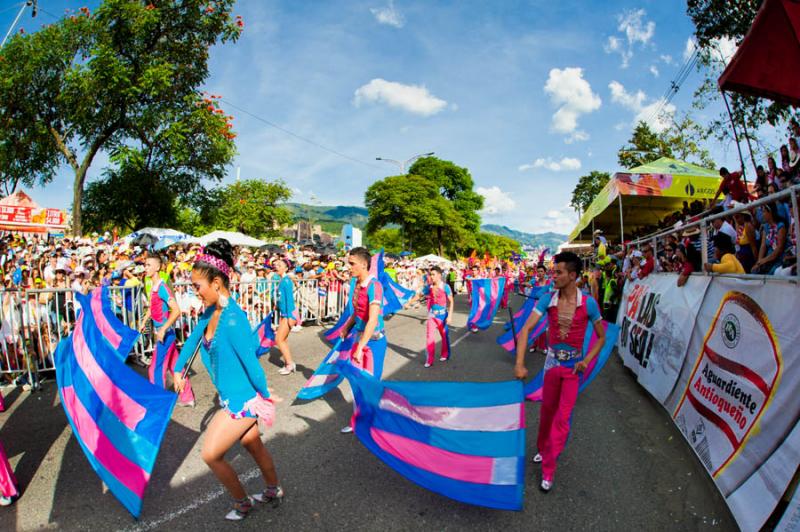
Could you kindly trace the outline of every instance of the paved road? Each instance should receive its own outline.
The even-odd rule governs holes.
[[[236,527],[240,529],[309,530],[503,530],[621,530],[735,530],[735,523],[712,483],[661,407],[647,396],[615,356],[577,402],[571,438],[559,465],[554,490],[548,494],[538,492],[538,467],[529,466],[524,512],[501,512],[465,505],[432,493],[408,482],[369,453],[353,436],[338,433],[352,412],[350,388],[345,384],[321,400],[301,404],[281,403],[275,427],[265,437],[274,456],[288,498],[278,509],[260,508]],[[0,415],[0,436],[25,492],[13,508],[0,508],[0,530],[64,529],[69,530],[218,530],[231,503],[200,458],[201,433],[216,409],[213,389],[201,364],[193,381],[198,404],[195,409],[176,408],[147,493],[140,521],[134,521],[97,479],[72,436],[51,381],[41,393],[9,392],[10,410]],[[500,381],[512,377],[512,358],[495,344],[503,320],[498,318],[492,328],[475,335],[465,331],[467,302],[457,298],[452,337],[455,355],[450,362],[423,369],[424,310],[407,310],[387,321],[388,348],[385,377],[394,380]],[[270,385],[284,398],[292,398],[328,350],[319,337],[320,327],[310,327],[289,339],[302,372],[285,378],[277,374],[276,357],[264,362]],[[262,489],[255,465],[244,450],[237,446],[228,455],[252,492]],[[539,408],[530,403],[526,414],[528,449],[534,449]],[[543,356],[534,353],[528,365],[532,372],[541,368]]]

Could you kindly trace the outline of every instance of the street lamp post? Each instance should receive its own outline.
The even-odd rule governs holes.
[[[419,154],[406,160],[401,162],[401,161],[379,157],[376,157],[376,160],[385,162],[396,165],[400,168],[402,174],[406,174],[406,170],[407,166],[420,158],[434,155],[434,152],[429,152],[427,153]]]

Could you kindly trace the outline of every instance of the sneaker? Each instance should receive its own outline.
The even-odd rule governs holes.
[[[424,365],[425,368],[429,368],[433,365],[431,363],[427,362]]]
[[[528,350],[529,353],[532,353],[536,351],[536,348],[534,347],[530,347]]]
[[[553,481],[552,480],[542,479],[540,486],[540,490],[546,493],[550,491],[551,490],[553,485]]]
[[[302,330],[302,326],[300,325],[296,325],[291,328],[291,332],[301,332]]]
[[[439,361],[440,360],[442,362],[447,362],[448,360],[448,358],[444,357],[440,357]]]
[[[193,400],[186,402],[177,402],[178,406],[185,407],[195,408],[195,401]]]
[[[352,426],[348,425],[340,429],[340,433],[344,434],[348,434],[353,432],[353,430]]]
[[[0,495],[0,506],[9,506],[12,504],[13,500],[12,498]]]
[[[541,454],[539,453],[537,453],[533,456],[532,461],[532,462],[538,464],[542,462],[543,460],[543,458]]]
[[[296,364],[292,364],[290,365],[286,365],[282,368],[279,370],[279,374],[282,375],[289,375],[295,372],[296,370]]]
[[[244,519],[249,513],[252,509],[253,501],[250,497],[246,497],[243,501],[236,501],[234,504],[234,508],[225,515],[226,520],[234,521],[238,521]]]
[[[269,503],[273,508],[278,506],[282,503],[284,496],[284,492],[280,486],[276,486],[272,487],[268,487],[261,493],[253,495],[252,498],[259,503]]]

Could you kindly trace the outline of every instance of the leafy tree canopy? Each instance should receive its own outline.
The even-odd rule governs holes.
[[[611,176],[608,172],[592,171],[588,174],[580,177],[578,182],[573,190],[571,201],[570,205],[579,212],[585,212],[588,207],[597,195],[609,181]]]
[[[0,117],[16,131],[35,123],[42,130],[28,137],[32,152],[40,153],[36,160],[49,162],[55,157],[68,164],[74,174],[72,215],[74,232],[82,233],[82,197],[87,172],[100,149],[116,155],[119,175],[172,169],[175,180],[219,179],[233,154],[233,137],[226,118],[215,106],[202,101],[198,90],[207,78],[209,49],[218,42],[236,41],[244,24],[230,15],[235,0],[154,0],[148,3],[137,0],[105,0],[94,13],[85,8],[33,33],[14,36],[0,52]],[[50,164],[38,164],[35,172],[44,179],[53,172]],[[192,116],[193,106],[209,116]],[[126,150],[139,150],[139,155],[124,156]],[[122,168],[131,161],[137,161],[133,169]]]

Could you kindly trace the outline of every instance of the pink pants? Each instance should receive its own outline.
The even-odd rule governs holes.
[[[449,359],[450,351],[449,328],[443,319],[429,316],[427,320],[426,329],[427,361],[428,364],[433,364],[435,356],[436,332],[440,335],[442,341],[441,354],[441,358]]]
[[[552,480],[555,472],[558,458],[565,446],[569,435],[571,416],[578,394],[579,384],[579,374],[573,374],[573,369],[559,366],[548,369],[545,373],[543,387],[543,396],[540,414],[539,430],[537,440],[538,451],[542,456],[542,478],[546,480]]]
[[[172,374],[172,369],[179,355],[176,344],[174,331],[171,330],[165,335],[164,342],[157,342],[154,354],[150,364],[148,374],[150,382],[162,388],[166,388],[166,376],[168,371]],[[194,396],[189,379],[187,377],[183,391],[180,394],[178,401],[184,404],[194,401]]]
[[[16,480],[2,445],[0,443],[0,495],[10,498],[17,497],[19,493]]]

